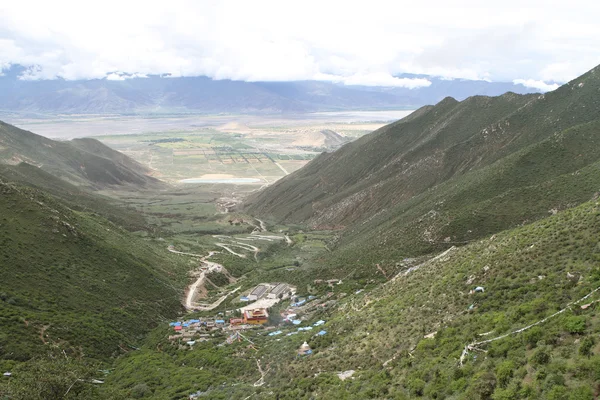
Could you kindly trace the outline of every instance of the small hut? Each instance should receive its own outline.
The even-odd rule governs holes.
[[[312,350],[306,341],[300,347],[297,354],[299,355],[297,356],[306,356],[312,354]]]

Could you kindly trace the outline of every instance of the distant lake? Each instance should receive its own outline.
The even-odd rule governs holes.
[[[251,178],[219,178],[221,179],[213,178],[191,178],[187,179],[183,179],[178,182],[187,184],[194,183],[212,183],[233,184],[246,184],[259,183],[263,181],[261,179]]]

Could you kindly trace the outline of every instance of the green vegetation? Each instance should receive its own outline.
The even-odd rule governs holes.
[[[166,318],[171,318],[181,311],[180,299],[189,266],[188,261],[170,257],[163,242],[159,245],[137,238],[127,231],[96,214],[71,210],[60,200],[36,189],[0,182],[0,258],[3,264],[0,273],[0,370],[39,356],[42,365],[46,354],[58,354],[69,359],[105,361],[138,345],[148,331]],[[26,363],[36,369],[36,363]]]
[[[8,267],[0,270],[0,368],[15,373],[0,382],[0,398],[138,398],[179,399],[195,392],[208,399],[250,398],[259,399],[534,399],[593,400],[600,392],[600,266],[600,173],[600,109],[597,95],[600,84],[597,69],[547,95],[518,96],[510,93],[496,98],[476,97],[459,102],[449,98],[347,145],[335,153],[320,155],[304,169],[251,196],[246,208],[279,223],[265,232],[262,222],[240,212],[223,212],[251,189],[210,185],[130,192],[125,188],[106,187],[100,201],[24,164],[0,169],[0,258]],[[207,284],[196,291],[198,302],[207,304],[239,288],[211,311],[197,311],[186,317],[238,317],[239,296],[260,282],[284,282],[294,285],[307,304],[298,308],[303,327],[325,320],[307,332],[281,319],[279,312],[291,306],[289,298],[271,307],[268,326],[247,330],[243,340],[219,329],[187,345],[167,324],[181,310],[181,295],[201,257],[210,253],[210,261],[224,265],[227,271],[207,273]],[[178,131],[176,140],[152,137],[154,150],[172,156],[171,165],[188,163],[197,154],[174,155],[174,149],[185,149],[192,139]],[[236,134],[212,132],[215,159],[227,153],[232,161],[245,150],[224,142],[238,139]],[[72,144],[111,159],[110,152],[86,141]],[[306,341],[312,349],[311,356],[298,356],[298,348]],[[167,245],[186,254],[167,253]],[[45,376],[38,385],[34,377]]]
[[[135,385],[143,384],[149,398],[174,398],[199,390],[206,392],[206,398],[242,398],[251,394],[260,399],[309,399],[315,397],[329,399],[378,398],[475,399],[593,399],[594,391],[600,384],[600,352],[594,338],[600,330],[597,303],[599,292],[541,324],[470,351],[461,368],[459,361],[463,348],[470,343],[498,337],[544,319],[600,286],[599,254],[600,204],[591,202],[529,225],[456,249],[387,284],[369,288],[359,294],[351,294],[343,285],[334,287],[338,299],[345,292],[338,305],[315,314],[311,320],[325,319],[327,334],[321,337],[308,332],[278,339],[249,332],[258,350],[250,349],[243,343],[214,348],[224,337],[190,350],[177,349],[166,342],[166,328],[157,329],[146,343],[144,351],[133,353],[121,359],[107,381],[124,395],[133,393]],[[263,387],[251,386],[260,377],[254,362],[255,358],[269,368]],[[311,357],[296,358],[296,349],[306,339],[315,353]],[[335,374],[348,370],[356,371],[351,379],[342,381]],[[485,293],[468,293],[474,286],[484,286]]]
[[[143,216],[127,208],[123,202],[96,193],[92,193],[48,173],[39,168],[26,163],[21,163],[17,165],[8,165],[0,164],[0,180],[19,184],[42,190],[59,199],[64,204],[73,210],[99,214],[103,217],[130,230],[138,230],[147,228],[147,223]]]
[[[245,203],[246,210],[269,221],[307,224],[317,227],[342,230],[332,258],[328,262],[330,267],[342,270],[351,265],[363,271],[373,271],[376,263],[391,268],[404,258],[442,251],[453,245],[460,245],[503,230],[539,219],[592,198],[600,188],[598,132],[600,128],[600,105],[597,94],[600,83],[599,69],[597,68],[557,90],[543,95],[518,95],[510,93],[494,98],[478,96],[458,102],[449,97],[436,105],[422,108],[402,120],[384,127],[345,146],[333,153],[320,155],[304,168],[280,180],[268,188],[251,196]]]

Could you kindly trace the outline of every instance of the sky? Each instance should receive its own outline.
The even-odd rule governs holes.
[[[404,73],[433,75],[450,79],[454,78],[511,81],[542,90],[549,90],[582,74],[600,63],[600,2],[594,0],[548,1],[506,0],[494,2],[494,6],[482,5],[485,1],[352,1],[322,0],[160,1],[144,0],[11,1],[0,0],[0,68],[4,70],[14,64],[28,67],[21,79],[124,79],[152,74],[169,74],[173,76],[208,76],[212,78],[253,81],[325,80],[352,84],[416,88],[430,85],[426,78],[399,78]]]

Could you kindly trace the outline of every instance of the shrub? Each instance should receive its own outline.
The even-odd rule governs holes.
[[[511,389],[503,388],[497,388],[494,392],[492,396],[492,400],[513,400],[518,398],[518,396],[512,388]]]
[[[564,325],[566,330],[570,333],[575,334],[579,334],[584,332],[586,327],[586,322],[584,317],[578,316],[570,316],[565,320],[565,324]]]
[[[591,353],[591,350],[596,342],[592,336],[587,336],[582,342],[579,349],[579,354],[585,356],[590,357]]]
[[[591,388],[587,386],[581,386],[574,389],[572,389],[568,398],[570,400],[593,400],[594,398],[594,394]]]
[[[566,387],[562,386],[554,386],[546,395],[546,399],[549,400],[567,400],[568,391]]]
[[[547,352],[542,349],[540,349],[536,351],[532,357],[532,361],[534,364],[541,365],[547,364],[550,360],[550,356]]]
[[[500,387],[506,387],[513,375],[513,373],[515,366],[513,361],[507,360],[498,365],[496,369],[496,376]]]
[[[426,382],[421,379],[417,378],[412,378],[407,382],[406,386],[412,394],[419,396],[422,396],[423,394],[424,389],[426,385]]]
[[[145,383],[139,383],[134,386],[131,390],[131,394],[133,398],[143,398],[152,394],[151,390],[147,384]]]
[[[478,396],[481,400],[489,399],[494,392],[496,385],[496,380],[495,376],[491,373],[487,372],[479,372],[474,378],[474,382],[472,386],[474,394]]]
[[[559,374],[551,374],[546,378],[545,383],[546,387],[551,388],[558,386],[564,386],[565,384],[565,380],[563,375]]]
[[[535,347],[537,343],[543,336],[543,330],[538,326],[536,326],[524,332],[523,336],[524,336],[525,343],[531,347]]]

